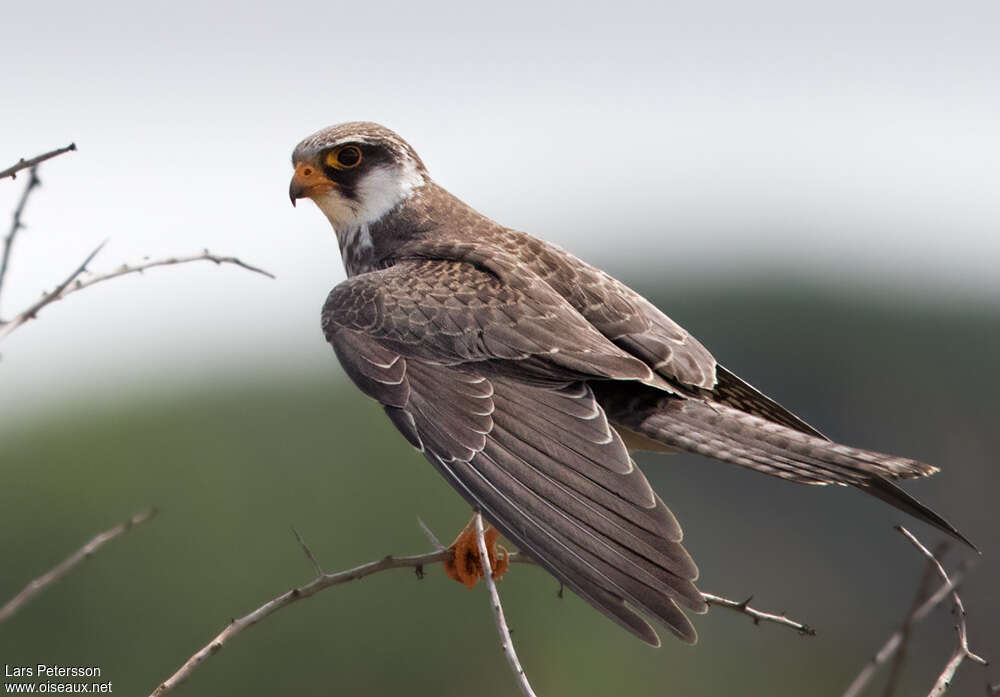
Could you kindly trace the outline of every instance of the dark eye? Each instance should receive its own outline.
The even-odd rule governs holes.
[[[362,161],[362,154],[359,148],[353,145],[345,145],[331,151],[326,157],[326,164],[337,169],[349,169],[357,166]]]

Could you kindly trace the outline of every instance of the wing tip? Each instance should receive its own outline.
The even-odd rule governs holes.
[[[881,500],[962,542],[978,554],[982,554],[978,547],[974,544],[953,525],[943,517],[928,507],[897,485],[885,478],[876,476],[863,485],[863,490]]]

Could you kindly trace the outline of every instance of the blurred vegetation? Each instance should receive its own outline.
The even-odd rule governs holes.
[[[326,570],[337,570],[393,553],[419,553],[431,547],[415,523],[419,515],[447,542],[470,517],[466,506],[391,427],[378,408],[341,379],[331,351],[329,369],[304,382],[249,375],[243,385],[209,385],[191,394],[100,402],[53,411],[38,423],[6,433],[0,443],[0,559],[0,598],[6,599],[96,533],[152,503],[162,515],[119,539],[0,628],[0,663],[100,665],[117,694],[145,695],[230,621],[313,575],[289,528],[298,528]],[[736,598],[753,594],[755,606],[787,613],[818,628],[814,639],[717,609],[696,621],[702,640],[694,649],[670,640],[659,651],[642,646],[570,594],[559,601],[555,581],[536,568],[515,567],[500,587],[523,663],[540,695],[838,695],[906,612],[919,579],[923,560],[890,527],[903,516],[854,490],[797,486],[695,457],[649,455],[640,462],[685,528],[688,546],[702,568],[702,589]],[[985,553],[964,589],[973,649],[1000,660],[998,488],[996,395],[1000,392],[1000,314],[992,307],[951,304],[928,308],[924,300],[826,292],[816,287],[771,283],[713,286],[711,278],[695,292],[647,283],[639,288],[704,341],[722,362],[837,439],[942,464],[942,475],[906,486],[954,521]],[[432,567],[421,582],[404,569],[334,588],[284,610],[236,639],[177,693],[187,695],[511,695],[515,691],[496,638],[484,590],[467,591]],[[954,643],[946,607],[919,628],[900,695],[927,690]],[[985,677],[969,666],[961,671],[954,694],[979,693]],[[940,539],[935,531],[907,522],[926,542]]]

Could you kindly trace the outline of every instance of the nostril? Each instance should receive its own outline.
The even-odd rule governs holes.
[[[307,167],[302,170],[302,174],[305,176],[310,176],[312,173],[312,169]]]

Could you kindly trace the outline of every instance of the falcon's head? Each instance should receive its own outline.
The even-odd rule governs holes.
[[[428,181],[426,169],[412,147],[392,131],[377,124],[365,122],[349,122],[324,129],[306,138],[297,145],[292,155],[292,161],[295,171],[290,184],[289,193],[293,206],[299,198],[311,198],[328,218],[336,230],[374,223]]]

